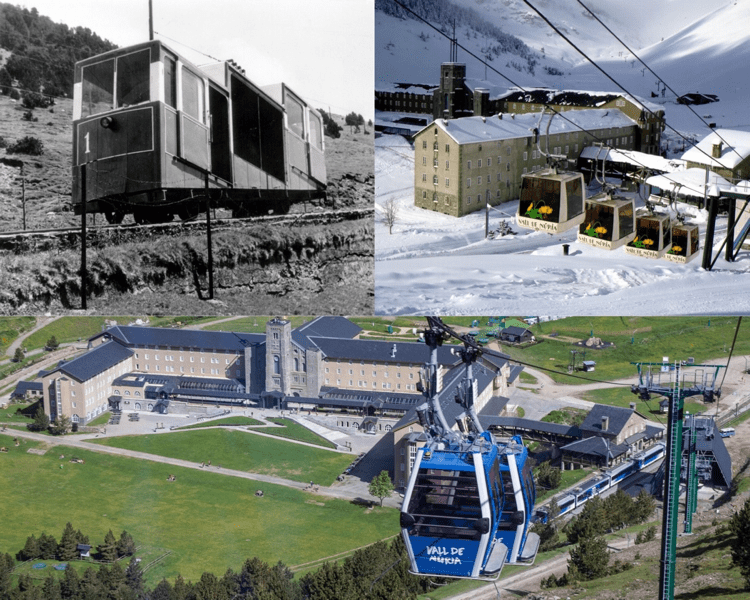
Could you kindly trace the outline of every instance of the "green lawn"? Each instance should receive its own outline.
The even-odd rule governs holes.
[[[246,317],[212,325],[205,326],[203,329],[209,331],[228,331],[248,333],[265,333],[267,321],[275,317],[265,316],[255,316],[251,317]],[[291,323],[292,329],[300,326],[306,322],[312,321],[314,317],[306,316],[292,316],[287,318]]]
[[[251,434],[247,432],[218,429],[201,430],[166,433],[161,435],[128,436],[91,440],[101,444],[201,463],[211,461],[212,465],[244,471],[278,476],[300,482],[311,481],[328,486],[351,463],[351,456]]]
[[[520,373],[519,380],[522,383],[536,384],[538,383],[538,379],[532,375],[524,371]]]
[[[171,555],[146,573],[147,584],[153,585],[163,577],[173,579],[178,573],[195,582],[205,570],[221,575],[229,566],[237,572],[246,558],[256,556],[272,564],[280,560],[289,566],[309,562],[388,537],[398,530],[398,511],[386,508],[369,510],[346,501],[326,498],[284,487],[220,475],[214,471],[177,468],[152,462],[57,446],[43,456],[26,453],[38,443],[23,441],[19,448],[14,448],[11,437],[0,435],[0,445],[10,446],[10,452],[0,454],[0,468],[4,481],[15,484],[0,486],[0,504],[5,515],[12,515],[0,529],[0,552],[17,553],[29,535],[45,532],[59,538],[68,520],[88,536],[94,545],[100,544],[109,528],[117,535],[127,529],[139,546],[173,551]],[[58,458],[60,453],[84,458],[85,464],[73,464]],[[264,491],[262,499],[253,495],[258,488]],[[178,478],[173,483],[165,480],[170,473]]]
[[[111,412],[108,411],[94,419],[85,425],[94,427],[95,426],[106,425],[111,417]]]
[[[614,343],[615,347],[602,350],[587,350],[586,359],[597,361],[596,372],[578,374],[591,379],[600,380],[618,379],[635,375],[637,371],[632,362],[661,362],[665,355],[673,361],[694,357],[696,363],[715,358],[726,357],[734,336],[737,318],[731,317],[598,317],[571,317],[533,326],[532,331],[537,336],[556,332],[561,336],[581,340],[589,338],[592,328],[595,336]],[[520,361],[566,373],[570,357],[571,343],[557,339],[548,339],[543,343],[522,350],[503,346],[503,351]],[[742,324],[734,351],[736,355],[750,354],[750,323],[746,319]],[[548,374],[560,383],[579,383],[582,381],[557,372]]]
[[[283,426],[283,428],[267,428],[259,429],[262,433],[309,443],[329,448],[334,449],[338,446],[301,425],[290,419],[284,418],[268,418],[269,421]]]
[[[583,399],[607,405],[629,408],[631,402],[636,402],[636,409],[642,414],[646,416],[651,416],[660,415],[659,402],[665,397],[655,395],[648,401],[644,401],[630,391],[630,387],[617,387],[589,391],[583,394]],[[701,396],[694,396],[693,399],[687,398],[684,405],[685,411],[695,414],[699,412],[709,412],[715,409],[715,404],[706,404],[701,401]]]
[[[31,329],[36,323],[36,317],[4,317],[0,319],[0,354],[4,357],[9,346],[23,333]]]
[[[219,419],[205,421],[179,428],[182,429],[192,429],[212,427],[223,426],[252,426],[263,425],[263,422],[257,420],[249,417],[241,416],[236,416]]]
[[[575,422],[578,424],[582,423],[589,411],[585,409],[578,409],[570,407],[566,407],[561,409],[551,411],[540,420],[544,422],[571,425]]]

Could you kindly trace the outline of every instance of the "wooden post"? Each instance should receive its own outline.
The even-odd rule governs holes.
[[[205,187],[206,203],[207,225],[207,242],[208,264],[208,277],[209,299],[214,299],[213,261],[212,246],[211,217],[211,207],[209,191],[209,174],[207,170],[205,173]]]
[[[22,193],[22,210],[23,226],[23,230],[26,231],[27,226],[26,219],[25,196],[25,181],[23,163],[21,165],[21,171]]]
[[[81,309],[87,310],[87,291],[86,287],[87,271],[86,265],[87,235],[86,227],[87,211],[87,203],[86,198],[87,194],[86,185],[86,163],[81,166],[81,204],[82,208],[81,212],[82,216],[81,223]]]

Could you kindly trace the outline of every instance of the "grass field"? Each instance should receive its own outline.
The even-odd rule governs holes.
[[[649,417],[660,415],[659,403],[664,397],[655,395],[647,402],[639,399],[636,395],[632,394],[629,387],[618,387],[595,390],[583,393],[583,399],[607,405],[629,408],[631,402],[636,402],[636,409],[642,414]],[[709,412],[715,409],[715,404],[707,404],[694,400],[702,397],[696,395],[693,399],[687,398],[684,405],[685,411],[695,414],[699,412]],[[665,419],[667,415],[663,415]]]
[[[5,317],[0,320],[0,355],[5,356],[9,346],[23,333],[29,330],[36,324],[36,317]]]
[[[270,418],[269,421],[283,426],[283,428],[265,428],[259,431],[266,434],[291,439],[321,446],[328,448],[335,449],[337,445],[320,436],[303,426],[290,419],[284,418]]]
[[[152,586],[163,577],[172,579],[179,573],[195,582],[205,570],[221,575],[229,567],[238,570],[245,559],[254,556],[271,563],[281,560],[290,567],[349,550],[391,535],[398,530],[398,512],[392,509],[367,509],[342,500],[324,498],[289,488],[220,475],[214,472],[173,467],[151,462],[56,446],[43,457],[26,452],[37,443],[24,441],[19,448],[13,447],[11,437],[0,435],[0,445],[10,446],[10,453],[0,454],[0,469],[4,480],[15,484],[0,486],[0,502],[7,517],[0,531],[0,552],[17,553],[29,535],[45,532],[59,538],[66,522],[88,535],[94,545],[100,543],[109,528],[117,535],[125,529],[145,548],[171,550],[172,554],[146,573],[146,581]],[[72,464],[57,458],[61,454],[74,454],[85,460],[85,464]],[[169,473],[176,475],[176,482],[165,481]],[[262,499],[253,495],[260,487],[264,492]]]
[[[200,463],[211,461],[212,465],[237,470],[278,476],[300,482],[313,481],[321,485],[329,485],[351,463],[351,456],[255,435],[246,432],[217,429],[202,430],[178,432],[147,436],[127,436],[93,440],[97,443]]]
[[[537,492],[536,503],[537,505],[552,497],[562,490],[574,485],[575,484],[589,476],[593,472],[593,468],[587,468],[585,469],[579,469],[562,471],[561,481],[558,487],[550,490],[546,490],[540,487],[537,488]]]
[[[255,316],[236,319],[203,327],[203,330],[212,331],[228,331],[248,333],[265,333],[267,321],[275,317],[267,316]],[[314,317],[306,316],[292,316],[287,318],[290,320],[292,329],[300,326],[306,322],[312,321]]]
[[[534,325],[531,330],[538,337],[555,332],[560,336],[578,340],[589,339],[591,332],[604,341],[614,343],[616,347],[600,350],[587,350],[586,359],[596,361],[596,372],[585,375],[592,379],[601,380],[618,379],[635,375],[637,371],[632,362],[661,362],[664,355],[673,360],[685,360],[689,357],[694,357],[696,363],[711,359],[727,356],[734,336],[737,318],[729,317],[572,317]],[[541,343],[521,350],[503,345],[501,349],[517,360],[566,372],[573,346],[570,342],[558,339],[546,339]],[[746,319],[742,324],[734,351],[736,355],[750,354],[750,324]],[[548,373],[555,381],[562,383],[582,383],[564,374]]]
[[[179,428],[182,429],[196,429],[220,426],[253,426],[262,425],[262,422],[252,418],[243,416],[235,416],[207,421],[205,421]]]

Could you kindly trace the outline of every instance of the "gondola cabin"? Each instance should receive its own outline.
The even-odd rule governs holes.
[[[527,451],[518,436],[508,445],[494,444],[489,433],[483,432],[469,451],[453,448],[426,447],[419,449],[405,495],[401,516],[402,532],[414,574],[477,579],[496,579],[505,564],[532,565],[538,549],[539,536],[528,531],[534,510],[535,490]]]
[[[628,243],[635,238],[634,201],[606,194],[601,194],[585,201],[585,217],[579,228],[577,239],[581,242],[597,247],[612,250]]]
[[[670,250],[662,257],[670,261],[684,264],[689,262],[695,258],[699,253],[700,248],[699,241],[699,229],[698,225],[690,224],[681,224],[673,226],[672,233],[672,245]]]
[[[200,212],[208,187],[213,206],[229,208],[238,216],[287,211],[293,202],[324,195],[326,181],[321,116],[286,87],[281,87],[278,100],[252,83],[234,63],[221,62],[204,67],[195,66],[158,40],[111,51],[79,62],[75,66],[73,121],[73,206],[80,215],[85,187],[86,212],[103,212],[111,223],[120,223],[126,214],[133,214],[137,222],[170,221],[175,214],[186,219]]]
[[[630,254],[650,258],[661,258],[670,250],[672,242],[671,236],[672,226],[670,215],[663,213],[656,213],[641,208],[636,213],[636,237],[625,246],[625,251]]]
[[[519,226],[551,233],[558,233],[566,231],[582,223],[584,219],[584,182],[582,174],[567,172],[558,173],[555,169],[546,169],[538,172],[523,175],[517,220]]]

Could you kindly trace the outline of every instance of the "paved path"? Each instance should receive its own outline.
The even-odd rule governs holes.
[[[19,336],[9,347],[6,353],[8,357],[13,357],[17,348],[18,348],[22,345],[23,341],[38,331],[61,317],[57,316],[58,317],[37,317],[36,325],[29,331]]]

